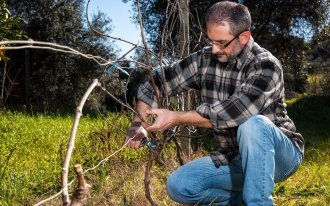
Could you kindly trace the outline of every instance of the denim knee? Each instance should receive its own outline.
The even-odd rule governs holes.
[[[187,193],[187,189],[185,184],[181,184],[181,178],[177,176],[176,171],[174,171],[168,178],[167,180],[166,187],[167,192],[171,199],[172,199],[177,202],[182,202],[186,193]]]
[[[173,177],[173,172],[167,179],[166,185],[166,189],[169,196],[173,199],[175,195],[176,193],[177,195],[177,188],[175,183],[176,181],[175,179],[177,178]]]
[[[245,141],[249,141],[249,142],[253,141],[257,141],[261,140],[260,135],[258,134],[263,133],[263,132],[268,125],[273,124],[268,118],[262,115],[255,115],[251,117],[246,121],[238,127],[238,132],[237,134],[238,142]]]

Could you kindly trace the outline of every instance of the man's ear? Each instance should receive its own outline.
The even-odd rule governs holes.
[[[241,34],[239,37],[241,44],[246,45],[248,42],[251,36],[251,32],[250,31],[246,31],[242,33]]]

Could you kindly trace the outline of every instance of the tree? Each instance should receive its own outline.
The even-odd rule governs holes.
[[[13,17],[9,11],[6,3],[4,0],[0,0],[0,38],[1,40],[8,39],[17,39],[26,38],[24,31],[22,28],[22,19],[18,17]]]
[[[23,26],[22,21],[22,19],[13,17],[11,15],[4,0],[0,0],[0,40],[11,39],[17,39],[26,38],[25,33],[22,27]],[[0,75],[1,79],[0,81],[1,83],[0,102],[0,106],[2,106],[5,100],[5,94],[7,97],[10,92],[10,88],[12,88],[12,83],[11,85],[10,81],[6,81],[7,79],[7,62],[9,59],[5,54],[5,53],[0,47],[0,68],[2,68],[2,71]]]
[[[313,95],[325,95],[330,96],[330,38],[329,40],[330,32],[330,26],[328,25],[321,30],[317,33],[312,41],[310,46],[311,48],[307,54],[308,59],[310,63],[309,72],[311,74],[309,84],[310,84],[308,92]]]
[[[250,9],[253,22],[252,29],[256,41],[269,50],[282,62],[284,69],[286,88],[289,93],[295,92],[302,93],[306,91],[307,81],[307,70],[308,66],[306,56],[306,50],[305,43],[309,38],[317,33],[317,31],[325,25],[328,17],[330,6],[328,1],[320,0],[310,1],[306,0],[298,1],[294,1],[278,0],[274,1],[268,0],[262,1],[246,0],[243,3]]]
[[[256,0],[244,0],[239,2],[244,4],[249,8],[253,20],[252,29],[252,33],[256,41],[262,46],[268,49],[278,57],[283,64],[286,80],[286,89],[302,93],[305,89],[306,83],[306,71],[307,67],[306,63],[304,41],[314,35],[318,29],[322,27],[326,22],[329,12],[329,2],[325,0],[319,0],[311,1],[305,0],[299,1],[275,0],[266,0],[262,1]],[[149,35],[149,40],[155,50],[160,51],[162,47],[168,56],[176,55],[173,52],[174,45],[179,45],[179,39],[180,24],[179,19],[180,10],[177,9],[178,1],[173,0],[169,1],[161,0],[141,0],[142,15],[144,20],[144,25],[145,29]],[[204,20],[204,15],[206,11],[210,6],[219,1],[215,0],[200,1],[198,0],[190,0],[189,6],[190,14],[190,52],[196,51],[206,45],[207,36],[205,35]],[[168,41],[171,45],[165,45],[166,42],[162,41],[162,29],[167,28]]]
[[[29,54],[25,58],[29,59],[29,64],[24,63],[21,57],[23,51],[12,52],[12,57],[16,62],[10,65],[13,69],[11,75],[18,75],[18,85],[14,94],[13,94],[10,102],[30,104],[46,109],[61,109],[74,106],[92,79],[100,76],[103,68],[90,60],[72,55],[45,50],[36,50],[28,49]],[[101,56],[109,60],[115,56],[114,49],[104,36],[96,35],[88,28],[85,18],[84,0],[11,0],[9,3],[9,8],[15,16],[20,16],[24,21],[26,31],[30,39],[41,41],[50,42],[71,47],[83,53]],[[94,27],[103,32],[111,32],[111,20],[102,13],[93,14],[91,23]],[[21,73],[20,67],[25,67],[25,73]]]

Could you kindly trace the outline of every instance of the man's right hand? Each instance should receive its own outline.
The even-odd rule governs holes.
[[[147,128],[149,126],[146,122],[148,115],[147,113],[146,115],[146,111],[150,109],[151,107],[147,104],[142,101],[138,101],[136,106],[136,110],[139,115],[135,115],[133,119],[130,127],[127,132],[125,143],[127,143],[127,147],[134,148],[140,148],[141,141],[145,135],[140,131],[139,130],[141,126],[141,125],[145,128]]]
[[[141,127],[141,123],[139,122],[132,122],[132,123],[129,129],[128,129],[125,141],[125,145],[127,142],[127,147],[133,148],[137,149],[140,148],[141,141],[145,135],[142,132],[140,128]]]

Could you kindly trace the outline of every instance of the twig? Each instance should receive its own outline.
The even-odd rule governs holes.
[[[161,34],[160,51],[160,59],[162,59],[164,54],[164,48],[166,40],[168,36],[166,31],[169,21],[170,18],[166,18],[166,21]],[[166,87],[164,84],[163,88],[166,100],[166,107],[169,107],[169,103],[168,92]],[[162,61],[160,61],[160,66],[161,76],[163,79],[163,81],[165,81],[165,77],[164,68],[162,64]],[[170,12],[169,16],[171,16],[174,11],[175,11],[174,6],[171,7],[171,9],[169,9],[169,6],[170,4],[169,4],[167,5],[166,14],[168,13],[168,10],[170,10]],[[174,5],[175,4],[171,4],[172,5]]]
[[[146,163],[145,177],[145,181],[144,179],[145,186],[146,198],[148,199],[152,206],[157,206],[151,195],[150,189],[150,185],[151,181],[150,176],[151,166],[152,168],[153,163],[159,156],[162,150],[166,143],[167,143],[174,137],[174,133],[170,132],[170,130],[168,130],[163,133],[163,137],[159,142],[156,149],[150,150],[149,154],[149,158],[147,164]]]
[[[12,155],[15,150],[16,149],[12,149],[11,148],[10,153],[7,158],[4,164],[1,168],[2,170],[2,174],[0,178],[0,183],[4,177],[5,172],[7,168],[9,162]]]
[[[108,91],[107,90],[107,89],[102,86],[99,87],[105,92],[113,99],[121,105],[126,108],[130,111],[137,115],[138,115],[138,116],[141,120],[142,121],[147,124],[148,124],[142,116],[131,107],[127,104],[124,103],[113,95]]]
[[[7,45],[0,48],[6,50],[12,50],[29,48],[38,49],[45,49],[62,52],[65,53],[69,53],[79,55],[92,60],[101,65],[108,65],[113,63],[113,61],[109,60],[107,60],[99,56],[95,56],[90,54],[85,54],[67,46],[65,46],[53,43],[47,42],[28,40],[10,40],[6,41],[0,41],[0,45]],[[12,44],[17,45],[22,45],[20,46],[7,46]]]
[[[171,134],[168,130],[163,133],[163,136],[159,142],[156,149],[150,150],[149,155],[149,157],[148,161],[146,165],[144,182],[145,184],[145,193],[146,197],[149,201],[152,206],[156,206],[157,205],[155,201],[153,199],[151,195],[150,188],[151,181],[150,174],[151,168],[154,162],[159,156],[165,144],[171,140],[174,135],[174,133]],[[146,50],[146,61],[148,66],[150,65],[146,41],[144,40],[143,25],[143,24],[140,11],[139,0],[137,0],[137,7],[140,26],[141,30],[141,34]],[[152,87],[155,94],[159,109],[161,107],[159,97],[158,91],[155,85],[155,83],[153,77],[151,73],[150,67],[147,67],[147,71],[150,77]],[[161,49],[162,47],[164,42],[166,42],[167,32],[166,34],[165,29],[167,26],[168,20],[165,22],[167,22],[162,33],[161,44]],[[181,148],[179,144],[176,144],[177,148],[177,155],[181,164],[183,164],[184,163],[181,157],[181,156],[180,152]],[[166,104],[167,108],[169,106],[168,95],[166,88],[164,88],[164,92],[167,99],[166,100]],[[165,77],[162,65],[161,66],[161,74],[165,81]],[[173,29],[174,24],[173,20],[172,22],[171,20],[171,26]],[[173,4],[173,7],[178,6],[177,2]],[[161,52],[161,57],[163,56],[163,52]],[[162,48],[161,51],[163,51]]]
[[[156,97],[156,102],[157,100],[158,107],[160,107],[160,100],[158,90],[155,84],[154,78],[152,73],[151,66],[149,58],[149,51],[148,47],[144,34],[144,30],[143,23],[140,11],[140,7],[139,0],[136,1],[137,5],[138,16],[141,33],[141,35],[144,46],[146,58],[146,63],[147,65],[146,70],[150,78],[151,84]]]
[[[199,17],[200,16],[196,15],[197,17],[197,22],[199,26],[198,26],[200,29],[198,40],[194,48],[192,49],[195,50],[198,46],[200,42],[201,44],[201,39],[203,35],[203,31],[200,21]],[[199,13],[196,11],[197,14]],[[197,10],[198,9],[194,9],[196,10]]]
[[[47,202],[57,197],[62,194],[65,189],[65,187],[63,187],[62,190],[59,191],[59,192],[52,196],[44,200],[43,200],[33,206],[38,206],[42,205]],[[73,184],[73,183],[75,179],[71,180],[67,185],[64,186],[68,187]]]
[[[145,174],[144,182],[145,186],[145,193],[146,197],[151,204],[153,206],[157,206],[157,204],[156,204],[151,196],[150,187],[151,180],[150,179],[150,174],[151,168],[153,164],[154,161],[156,160],[160,153],[162,149],[160,147],[156,149],[158,150],[151,150],[149,153],[149,157],[148,161],[146,165]]]
[[[182,157],[182,149],[179,143],[180,142],[178,142],[176,137],[173,138],[173,139],[176,146],[176,150],[178,159],[181,166],[185,164],[185,163]]]
[[[132,141],[136,136],[136,135],[131,138],[119,149],[107,157],[100,161],[97,165],[92,168],[90,168],[84,171],[83,174],[85,174],[90,171],[94,170],[98,167],[103,163],[107,161],[112,157],[124,149],[130,141]],[[59,192],[52,196],[34,205],[34,206],[38,206],[43,204],[53,199],[62,194],[65,189],[70,186],[74,182],[75,178],[74,179],[69,182],[71,183],[69,183],[62,188]]]
[[[101,86],[99,87],[105,92],[113,99],[121,105],[126,108],[130,111],[134,113],[134,114],[138,114],[137,113],[133,108],[128,105],[124,103],[113,95],[108,91],[107,90],[105,87]]]
[[[72,127],[71,134],[65,159],[64,164],[62,170],[62,181],[63,193],[62,197],[63,205],[67,205],[71,202],[69,197],[67,184],[69,165],[70,160],[74,146],[74,143],[78,125],[79,123],[80,118],[82,114],[82,109],[88,97],[92,91],[99,83],[97,79],[94,79],[92,84],[89,87],[83,96],[82,100],[80,102],[79,106],[77,107],[74,122]]]
[[[147,65],[146,70],[150,78],[151,83],[153,90],[155,94],[158,107],[161,107],[160,103],[159,94],[155,84],[149,60],[149,55],[148,48],[144,35],[143,23],[140,11],[140,7],[139,0],[136,0],[138,15],[139,22],[141,33],[141,35],[143,42],[145,48],[146,62]],[[161,151],[162,147],[162,146],[157,145],[159,146],[154,150],[150,150],[149,154],[149,158],[147,163],[146,166],[144,182],[145,184],[145,194],[147,199],[148,199],[152,206],[156,206],[158,204],[156,204],[151,196],[150,189],[150,185],[151,181],[150,178],[150,172],[152,165],[154,161],[158,156]]]
[[[123,39],[116,37],[111,36],[107,34],[101,32],[95,29],[91,24],[88,16],[88,12],[89,8],[90,0],[88,0],[86,8],[86,15],[87,23],[91,30],[97,34],[102,36],[110,38],[114,40],[120,41],[134,46],[134,47],[139,48],[145,49],[145,47],[143,47],[137,44],[131,42],[124,39]],[[160,61],[164,61],[160,59],[157,54],[150,50],[148,50],[152,56],[153,56]],[[165,63],[166,65],[166,62],[162,62]]]

